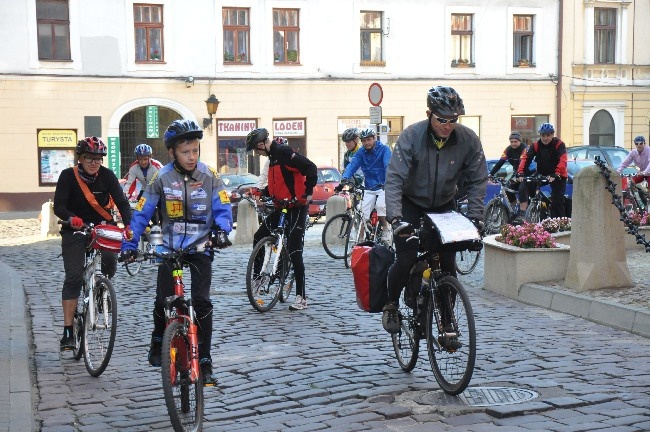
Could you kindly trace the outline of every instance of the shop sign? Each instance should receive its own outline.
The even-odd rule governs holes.
[[[111,169],[119,178],[120,175],[120,141],[119,137],[108,137],[107,152],[107,168]]]
[[[76,130],[54,129],[42,129],[38,131],[37,136],[38,148],[49,147],[63,148],[68,147],[76,147],[77,141]]]
[[[305,136],[305,119],[301,120],[273,120],[273,136],[281,136],[285,137],[292,136]]]
[[[351,128],[364,129],[370,126],[368,118],[340,118],[338,121],[338,129],[339,135],[343,133],[346,129]]]
[[[245,136],[257,127],[257,123],[256,120],[218,120],[217,122],[218,136]]]
[[[511,129],[520,131],[525,130],[534,130],[534,117],[525,117],[513,116],[511,119]]]
[[[146,124],[147,138],[159,138],[159,127],[158,106],[146,106]]]

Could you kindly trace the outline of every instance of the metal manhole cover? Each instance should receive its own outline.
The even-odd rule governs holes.
[[[524,389],[501,387],[471,387],[466,389],[463,393],[455,397],[447,395],[441,392],[432,392],[424,394],[417,398],[417,402],[427,405],[452,404],[458,404],[459,402],[465,405],[480,407],[505,405],[521,403],[537,398],[540,395],[535,391]]]

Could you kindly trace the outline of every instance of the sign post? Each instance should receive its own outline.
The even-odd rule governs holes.
[[[372,83],[369,88],[368,92],[368,96],[370,104],[372,105],[369,110],[370,124],[378,125],[378,124],[382,123],[382,112],[380,104],[383,99],[383,89],[379,83]]]

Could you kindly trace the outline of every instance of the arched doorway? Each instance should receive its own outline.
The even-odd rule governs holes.
[[[615,127],[614,120],[610,113],[606,110],[601,109],[595,113],[591,120],[589,127],[589,145],[596,146],[615,146]]]

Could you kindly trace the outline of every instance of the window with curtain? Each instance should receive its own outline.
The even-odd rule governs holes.
[[[616,32],[616,9],[606,8],[595,8],[594,23],[594,62],[597,64],[613,64],[615,60]]]
[[[451,63],[452,67],[463,67],[474,66],[473,55],[473,14],[452,14],[451,21],[452,62]]]
[[[299,38],[299,9],[273,9],[273,38],[274,60],[274,64],[300,64]]]
[[[36,0],[37,33],[38,43],[38,52],[39,60],[71,61],[70,44],[69,17],[69,9],[68,0]]]
[[[222,8],[223,32],[223,53],[224,63],[251,63],[250,56],[250,33],[249,12],[249,8]]]
[[[522,67],[534,66],[535,60],[533,57],[534,31],[533,25],[534,23],[533,15],[513,15],[513,63],[515,66]]]
[[[155,63],[164,61],[163,38],[163,9],[162,5],[145,4],[134,4],[135,47],[135,58],[136,62],[142,62]]]
[[[382,26],[383,20],[383,12],[362,11],[360,15],[360,45],[361,51],[360,61],[361,65],[381,66],[385,65],[383,54],[382,40],[383,36]]]

